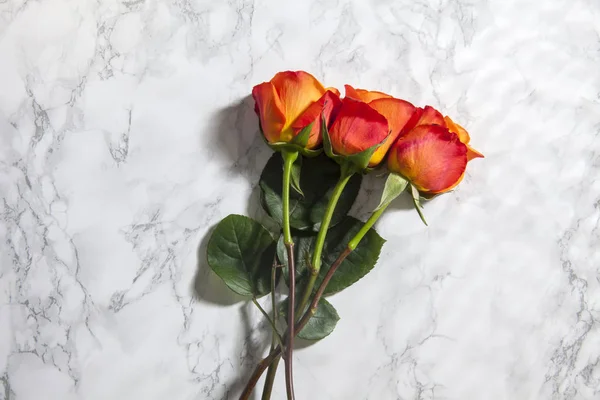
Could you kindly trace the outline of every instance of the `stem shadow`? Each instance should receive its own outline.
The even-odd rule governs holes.
[[[240,352],[240,368],[235,378],[226,384],[227,389],[227,393],[224,398],[236,399],[245,386],[253,372],[256,365],[260,360],[262,354],[268,346],[265,336],[259,337],[255,336],[256,332],[262,332],[262,329],[253,329],[250,317],[250,313],[248,308],[253,306],[251,302],[247,302],[244,306],[240,308],[241,317],[243,322],[245,339],[239,350]],[[257,386],[250,397],[250,400],[256,400],[258,397],[259,387]],[[264,321],[261,319],[258,325],[262,327]]]

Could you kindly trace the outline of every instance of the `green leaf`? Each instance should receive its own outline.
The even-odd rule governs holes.
[[[290,224],[293,229],[318,231],[322,219],[334,187],[340,177],[340,167],[324,155],[313,158],[307,158],[303,160],[300,182],[304,196],[294,192],[290,192]],[[268,161],[261,175],[259,185],[261,189],[261,202],[268,215],[281,225],[282,221],[282,205],[281,201],[282,183],[282,160],[280,155],[276,153]],[[359,192],[362,176],[355,174],[349,181],[340,198],[330,224],[335,225],[341,221],[351,208]]]
[[[415,208],[419,215],[423,223],[427,226],[429,226],[428,225],[424,217],[420,203],[420,195],[418,189],[413,185],[411,185],[411,194],[413,199],[413,203]]]
[[[387,178],[380,202],[376,209],[373,211],[376,211],[387,205],[402,193],[406,188],[409,182],[402,177],[394,173],[390,173]]]
[[[319,340],[324,338],[332,332],[340,318],[334,307],[326,299],[321,298],[318,304],[315,314],[310,319],[304,328],[298,333],[297,337],[307,340]],[[280,303],[279,308],[281,315],[287,320],[288,303],[288,299],[287,299]]]
[[[267,294],[270,290],[270,278],[275,248],[275,243],[270,233],[259,223],[250,218],[239,215],[229,215],[218,224],[210,237],[207,248],[207,254],[208,264],[230,289],[241,295],[258,297]]]
[[[331,279],[324,293],[326,295],[338,292],[352,285],[363,277],[374,268],[385,240],[371,227],[359,243],[354,251],[352,251],[342,263]],[[349,242],[362,227],[364,223],[348,215],[343,221],[327,232],[325,243],[322,254],[322,264],[314,290],[319,286],[330,267],[344,250]],[[316,238],[312,236],[295,234],[293,238],[295,245],[296,286],[302,289],[308,277],[310,262]],[[284,266],[283,271],[286,285],[288,281],[287,254],[281,239],[277,247],[278,258]]]
[[[294,189],[299,194],[304,197],[304,194],[301,189],[300,185],[300,181],[302,162],[303,157],[299,156],[295,159],[295,160],[292,166],[291,173],[291,185]]]

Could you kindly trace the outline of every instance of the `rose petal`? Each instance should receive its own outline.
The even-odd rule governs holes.
[[[324,90],[329,91],[331,91],[333,93],[339,98],[340,96],[340,92],[337,88],[333,87],[328,87]]]
[[[383,98],[372,101],[368,104],[387,119],[390,132],[390,134],[385,141],[375,152],[371,158],[369,165],[372,167],[378,165],[383,159],[391,146],[406,125],[411,119],[416,108],[410,103],[406,101],[394,98]]]
[[[269,143],[274,143],[280,141],[280,136],[286,121],[283,111],[283,106],[275,89],[272,83],[266,82],[253,87],[252,95],[255,101],[255,110],[259,117],[263,133]]]
[[[425,106],[422,113],[419,121],[418,121],[417,125],[435,125],[446,126],[443,115],[437,110],[430,106]]]
[[[484,155],[471,147],[470,145],[466,145],[467,147],[467,161],[470,161],[475,158],[484,158]]]
[[[483,154],[477,151],[469,146],[470,137],[467,131],[460,125],[454,122],[450,117],[446,116],[444,120],[448,129],[452,132],[458,135],[461,142],[467,145],[467,162],[475,158],[484,158]]]
[[[341,155],[352,155],[360,152],[382,142],[388,136],[388,124],[386,118],[362,101],[353,100],[349,98],[343,98],[342,104],[329,132],[332,146],[335,153]]]
[[[458,124],[455,123],[450,117],[446,116],[445,115],[444,119],[446,127],[452,132],[456,133],[462,143],[467,144],[470,142],[470,137],[468,133],[463,127]]]
[[[413,184],[422,192],[431,194],[442,193],[452,189],[460,182],[466,169],[467,159],[467,146],[460,142],[457,135],[451,132],[447,128],[436,125],[422,125],[416,127],[395,142],[388,158],[388,168],[392,171],[401,174]]]
[[[370,91],[362,89],[356,89],[349,85],[345,85],[345,97],[364,102],[368,103],[374,100],[384,98],[391,98],[391,96],[382,92],[374,91]]]
[[[319,81],[310,74],[303,71],[291,72],[293,71],[284,71],[276,74],[271,81],[276,90],[283,105],[284,114],[286,119],[285,125],[283,129],[283,140],[287,141],[291,140],[293,133],[289,128],[302,113],[314,102],[320,99],[325,92],[324,88]]]
[[[306,148],[312,149],[318,146],[322,140],[321,128],[322,122],[322,116],[324,115],[326,119],[326,124],[330,126],[330,121],[334,111],[341,105],[341,101],[338,95],[328,90],[319,100],[311,105],[292,125],[294,136],[311,123],[313,123]]]

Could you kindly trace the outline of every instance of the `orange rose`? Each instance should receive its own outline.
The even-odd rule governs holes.
[[[334,155],[349,156],[355,155],[371,148],[383,142],[388,135],[388,124],[386,119],[381,114],[364,102],[354,100],[350,98],[345,98],[341,101],[341,105],[329,131],[329,138]]]
[[[335,89],[327,89],[315,78],[309,73],[302,71],[286,71],[277,73],[269,82],[262,83],[254,87],[252,93],[255,103],[255,111],[259,117],[262,132],[269,143],[290,142],[305,128],[312,123],[308,141],[305,147],[312,150],[322,142],[321,128],[323,115],[328,125],[336,106],[340,105],[339,92]]]
[[[424,195],[432,195],[447,192],[459,184],[465,173],[467,162],[476,157],[483,157],[483,155],[468,146],[469,136],[465,129],[456,124],[448,117],[444,117],[436,110],[431,107],[427,106],[417,111],[419,118],[417,125],[401,137],[393,144],[388,157],[388,169],[403,176],[409,181]]]
[[[467,131],[461,126],[453,122],[449,116],[444,117],[441,113],[430,106],[426,106],[422,109],[418,108],[416,112],[419,115],[417,125],[429,125],[433,124],[443,126],[447,128],[452,132],[458,135],[461,142],[467,146],[467,162],[475,158],[484,157],[483,155],[469,146],[470,137]]]
[[[372,108],[385,117],[388,123],[389,131],[389,135],[385,141],[377,149],[373,154],[369,162],[370,167],[377,166],[383,160],[392,144],[404,130],[414,124],[415,115],[416,107],[406,101],[394,98],[391,96],[381,92],[357,89],[345,84],[346,97],[366,103]]]

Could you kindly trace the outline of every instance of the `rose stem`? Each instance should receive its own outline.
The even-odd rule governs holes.
[[[278,346],[270,352],[268,356],[259,362],[239,399],[242,400],[248,400],[256,384],[267,367],[275,365],[278,361],[282,352],[281,346]],[[322,295],[333,274],[331,271],[335,271],[339,265],[347,256],[351,251],[347,248],[333,264],[325,278],[317,290],[317,294],[321,293],[317,299],[316,295],[312,302],[309,309],[294,327],[294,334],[299,333],[314,313],[310,310],[315,310]],[[267,375],[267,381],[269,378]]]
[[[269,367],[264,385],[261,400],[270,400],[278,363],[280,358],[278,356],[269,366]],[[271,292],[272,314],[272,320],[276,326],[278,319],[278,314],[276,305],[275,290],[275,285],[277,274],[277,259],[275,255],[271,273]],[[278,332],[274,331],[273,334],[270,351],[272,352],[275,348],[277,343],[282,344],[284,341],[278,339],[275,335],[278,335]]]
[[[287,317],[288,321],[288,329],[286,345],[286,353],[284,358],[285,366],[285,376],[287,396],[288,400],[294,400],[293,375],[293,352],[295,312],[295,268],[293,247],[294,247],[290,226],[290,210],[289,206],[290,184],[291,173],[294,161],[298,158],[298,151],[292,152],[284,150],[282,154],[284,165],[282,188],[282,203],[283,227],[284,243],[287,249],[289,282],[288,313]]]
[[[320,270],[322,252],[326,236],[335,208],[346,185],[354,173],[347,168],[342,166],[341,171],[341,175],[334,189],[328,204],[324,215],[321,224],[315,243],[315,247],[310,267],[310,275],[301,300],[297,308],[296,308],[300,316],[303,312],[308,302],[316,281]]]
[[[276,377],[277,368],[281,357],[279,352],[276,357],[270,364],[267,373],[264,386],[262,395],[261,400],[270,400],[272,392],[275,377]],[[279,345],[278,349],[282,348]],[[273,352],[275,348],[270,351]],[[260,377],[260,375],[256,378]]]
[[[346,248],[338,257],[332,265],[321,283],[314,296],[308,309],[301,318],[295,325],[294,330],[294,334],[299,333],[309,321],[316,311],[319,302],[329,282],[336,271],[341,264],[346,258],[356,247],[368,231],[375,223],[382,214],[389,204],[386,204],[378,210],[374,212],[357,234],[350,240]],[[282,349],[279,345],[265,358],[258,364],[249,381],[241,395],[239,400],[248,400],[257,382],[264,371],[268,366],[276,364],[278,362]]]

